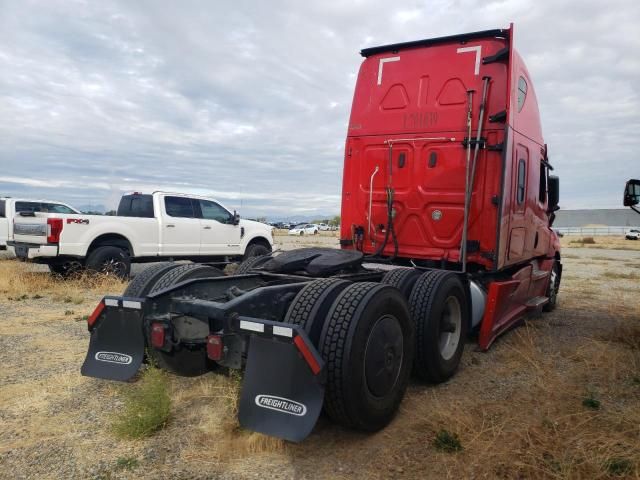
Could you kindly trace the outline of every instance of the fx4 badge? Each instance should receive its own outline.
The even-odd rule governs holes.
[[[261,407],[296,416],[304,416],[307,411],[307,407],[303,404],[286,398],[269,395],[257,395],[255,398],[255,404]]]
[[[120,364],[124,365],[128,365],[132,363],[132,357],[129,355],[116,352],[110,352],[100,351],[95,354],[95,359],[103,362]]]
[[[66,221],[67,224],[79,224],[88,225],[89,223],[89,219],[81,219],[71,218],[67,218]]]

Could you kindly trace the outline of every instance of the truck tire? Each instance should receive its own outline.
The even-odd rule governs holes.
[[[416,337],[416,345],[413,371],[420,379],[437,384],[446,381],[457,371],[463,351],[468,327],[469,309],[464,285],[458,276],[451,272],[433,270],[422,274],[417,281],[409,299],[410,312],[415,325]]]
[[[326,278],[317,280],[311,281],[300,290],[290,305],[284,318],[284,322],[301,326],[308,335],[314,346],[318,346],[319,337],[327,315],[335,299],[352,282],[335,278]]]
[[[92,251],[88,256],[86,262],[86,270],[101,273],[107,275],[112,275],[124,279],[128,278],[130,273],[131,263],[129,254],[124,250],[118,247],[112,246],[101,246]]]
[[[320,339],[320,352],[326,363],[327,378],[324,407],[327,414],[336,422],[345,426],[365,431],[377,431],[387,425],[395,415],[407,388],[412,365],[414,345],[414,334],[407,303],[401,292],[391,286],[368,282],[352,283],[340,293],[329,311]]]
[[[549,312],[555,310],[557,305],[559,288],[560,286],[560,278],[558,264],[555,260],[551,272],[551,277],[547,288],[546,295],[550,300],[543,306],[543,312]]]
[[[83,266],[80,260],[70,260],[60,263],[49,263],[48,266],[51,274],[64,278],[67,278],[79,273],[82,271]]]
[[[148,267],[134,277],[134,278],[128,285],[123,293],[123,296],[128,297],[143,297],[147,295],[157,280],[170,270],[181,265],[174,262],[163,262]]]
[[[166,272],[159,278],[149,291],[149,293],[154,293],[165,289],[184,281],[198,278],[215,277],[224,276],[223,272],[219,269],[213,266],[194,263],[190,263],[181,265]]]
[[[263,255],[261,256],[257,256],[251,257],[243,261],[238,267],[233,274],[236,275],[247,274],[253,269],[259,267],[266,262],[272,258],[270,255]]]
[[[244,254],[243,259],[244,260],[254,257],[262,256],[271,253],[271,249],[262,244],[256,243],[249,245],[246,249]]]
[[[420,276],[422,272],[416,269],[402,268],[398,268],[389,271],[382,277],[381,283],[393,286],[402,292],[406,299],[408,300],[412,290],[417,280]]]

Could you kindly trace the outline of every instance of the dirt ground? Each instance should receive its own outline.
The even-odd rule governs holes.
[[[384,430],[372,436],[351,432],[322,419],[311,436],[301,444],[290,444],[239,429],[233,416],[238,380],[211,373],[197,378],[170,377],[171,415],[165,428],[144,440],[119,440],[112,432],[113,416],[123,407],[123,385],[82,377],[79,372],[88,342],[85,318],[104,294],[120,294],[125,285],[114,281],[60,281],[15,260],[0,261],[0,478],[225,478],[640,478],[640,251],[600,248],[566,243],[560,305],[555,312],[529,319],[499,339],[488,353],[477,352],[473,338],[468,341],[459,374],[444,384],[435,386],[412,382],[395,420]],[[276,237],[283,249],[306,245],[337,245],[336,236],[325,235],[310,237]],[[463,450],[448,454],[434,447],[434,436],[443,429],[457,435]]]

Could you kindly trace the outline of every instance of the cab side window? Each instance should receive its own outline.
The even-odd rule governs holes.
[[[527,85],[526,81],[524,77],[520,76],[518,82],[518,96],[517,100],[518,102],[518,111],[519,113],[522,109],[525,102],[526,97],[527,93]]]
[[[231,214],[225,209],[216,203],[211,201],[205,200],[198,200],[201,212],[201,219],[215,220],[221,223],[229,223],[231,218]]]
[[[520,159],[518,163],[517,178],[517,205],[524,203],[526,190],[526,163],[524,159]]]
[[[164,198],[166,214],[172,217],[189,218],[196,218],[195,211],[192,200],[190,198],[180,197],[174,197],[168,196]]]

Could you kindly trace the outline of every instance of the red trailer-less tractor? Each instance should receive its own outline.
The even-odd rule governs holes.
[[[360,430],[377,431],[392,421],[412,375],[431,383],[444,382],[456,373],[468,334],[474,334],[483,350],[529,311],[555,308],[562,270],[558,239],[551,227],[558,204],[559,180],[553,176],[542,137],[536,97],[529,74],[513,46],[513,27],[366,49],[357,82],[345,150],[340,249],[308,248],[248,259],[229,277],[210,265],[162,263],[146,269],[131,282],[122,296],[105,296],[89,318],[90,346],[81,372],[86,376],[125,381],[135,375],[146,357],[177,375],[197,376],[222,367],[244,370],[238,421],[246,428],[298,442],[310,434],[322,410],[336,423]]]

